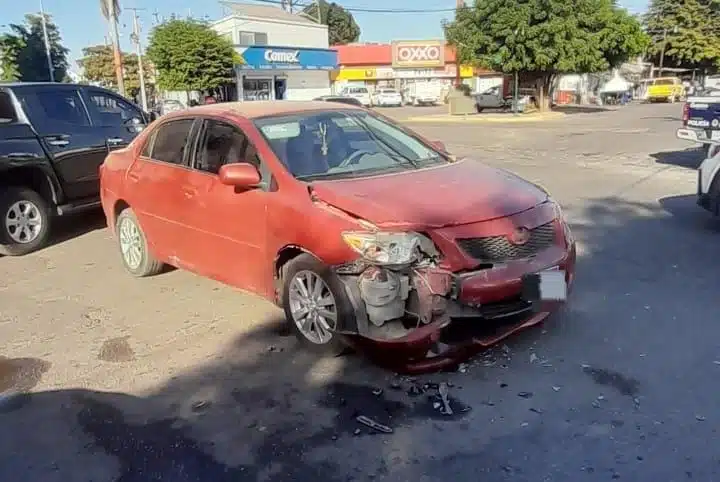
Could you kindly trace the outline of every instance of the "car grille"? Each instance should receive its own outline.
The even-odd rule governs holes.
[[[502,262],[530,257],[553,244],[555,239],[555,228],[553,223],[551,222],[530,230],[530,237],[527,243],[520,245],[513,244],[506,236],[498,236],[475,238],[462,238],[456,240],[461,249],[474,259],[485,262]]]

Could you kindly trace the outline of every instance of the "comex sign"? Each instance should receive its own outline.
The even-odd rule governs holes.
[[[297,51],[281,51],[267,50],[264,54],[264,59],[268,62],[273,63],[277,63],[296,64],[300,62],[299,56],[300,52],[296,50]]]
[[[444,43],[440,41],[432,42],[395,42],[393,45],[393,66],[398,67],[439,67],[444,65]]]

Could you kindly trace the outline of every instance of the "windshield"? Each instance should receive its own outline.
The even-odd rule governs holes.
[[[295,177],[302,180],[354,178],[385,173],[419,169],[449,162],[446,158],[426,144],[406,133],[396,126],[366,111],[325,111],[263,118],[255,120],[255,124],[267,140],[274,153]]]
[[[658,79],[653,82],[653,85],[674,85],[675,83],[674,79]]]

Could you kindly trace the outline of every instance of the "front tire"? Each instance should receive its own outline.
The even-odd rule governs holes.
[[[346,346],[341,336],[336,333],[336,328],[343,325],[343,321],[355,315],[341,280],[329,268],[310,254],[302,254],[286,264],[283,269],[283,281],[282,304],[288,325],[301,344],[309,350],[327,356],[338,356],[346,350]]]
[[[46,246],[50,237],[51,212],[48,203],[36,192],[31,189],[20,187],[6,187],[0,197],[0,254],[8,256],[23,256]]]
[[[122,260],[124,266],[128,272],[137,277],[146,277],[158,274],[162,271],[164,264],[155,259],[149,251],[146,237],[132,209],[127,208],[118,215],[116,223],[116,232]]]

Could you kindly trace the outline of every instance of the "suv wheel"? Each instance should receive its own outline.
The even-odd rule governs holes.
[[[38,250],[47,244],[50,233],[50,209],[47,202],[36,192],[30,189],[22,187],[6,187],[0,197],[0,254],[11,256],[20,256]]]

